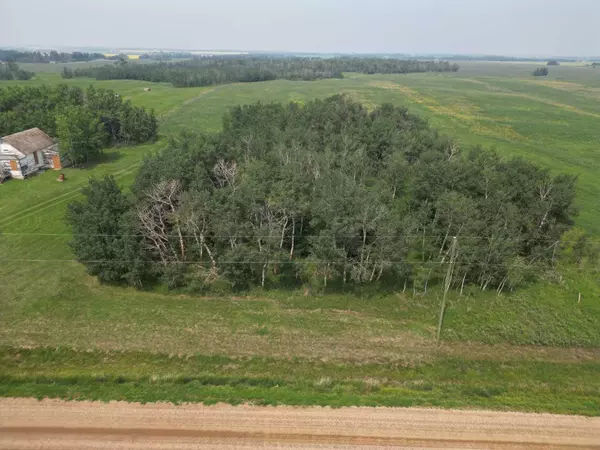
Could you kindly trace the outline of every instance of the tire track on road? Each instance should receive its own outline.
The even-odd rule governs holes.
[[[503,412],[409,408],[372,408],[272,407],[186,404],[182,405],[114,402],[108,403],[6,398],[0,400],[0,448],[43,449],[67,448],[122,449],[160,449],[218,448],[226,450],[237,448],[367,449],[402,448],[479,448],[504,450],[511,449],[600,449],[600,418]]]

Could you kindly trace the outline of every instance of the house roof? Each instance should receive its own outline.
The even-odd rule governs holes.
[[[39,150],[42,150],[54,144],[53,140],[48,135],[38,128],[33,128],[28,130],[27,130],[3,137],[1,141],[8,143],[22,153],[27,155]]]

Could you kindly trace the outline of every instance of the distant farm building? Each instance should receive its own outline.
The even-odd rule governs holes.
[[[0,172],[9,173],[12,178],[23,179],[39,170],[48,168],[59,169],[64,165],[61,160],[57,145],[48,135],[38,128],[34,128],[0,138]]]

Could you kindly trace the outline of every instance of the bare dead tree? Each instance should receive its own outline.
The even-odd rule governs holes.
[[[137,217],[141,226],[141,231],[144,236],[146,249],[152,253],[158,255],[163,265],[167,265],[173,256],[177,259],[177,253],[171,256],[171,250],[169,244],[169,230],[168,226],[165,222],[163,214],[153,205],[149,205],[138,208],[137,213]]]
[[[145,203],[136,211],[149,250],[158,254],[164,265],[172,260],[185,260],[186,254],[185,245],[177,212],[181,190],[181,183],[176,180],[158,182],[145,193]],[[179,253],[171,248],[169,238],[173,229],[177,233],[179,244]]]
[[[211,282],[218,278],[218,274],[217,263],[215,257],[215,252],[211,249],[207,237],[208,231],[208,222],[206,214],[199,210],[194,204],[190,205],[184,201],[183,211],[181,213],[181,221],[186,233],[192,236],[199,250],[201,261],[205,251],[210,261],[211,267],[208,273],[205,274],[205,282]]]
[[[446,149],[447,157],[448,161],[454,158],[459,152],[459,150],[458,146],[455,142],[451,142]]]
[[[219,186],[223,188],[227,186],[231,186],[234,191],[236,187],[237,169],[237,163],[234,161],[228,162],[220,158],[215,165],[213,169],[213,173]]]
[[[268,203],[258,204],[254,210],[252,216],[252,225],[255,230],[259,253],[265,255],[265,259],[262,267],[261,280],[261,286],[264,287],[266,273],[271,257],[272,252],[282,250],[286,231],[288,227],[289,219],[289,215],[283,208],[279,208]]]

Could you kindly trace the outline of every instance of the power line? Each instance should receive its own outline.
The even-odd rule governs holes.
[[[44,233],[0,232],[0,236],[54,236],[71,237],[75,236],[104,237],[145,237],[145,234],[134,234],[120,233],[114,234],[92,233]],[[530,238],[526,237],[514,238],[493,237],[479,236],[461,236],[456,236],[461,240],[485,240],[503,242],[523,242],[527,241],[540,242],[573,243],[579,243],[579,240],[564,240],[553,238]],[[207,234],[205,238],[241,239],[245,238],[262,239],[281,239],[281,234],[277,233],[276,235],[257,235],[253,234],[243,235],[221,235]],[[387,234],[375,234],[375,238],[395,238],[414,239],[418,238],[441,239],[445,237],[442,235],[433,235],[413,234],[409,235]],[[199,236],[198,234],[182,234],[170,233],[162,235],[165,237],[172,237],[195,238]],[[320,237],[320,234],[296,234],[295,239],[315,237]],[[334,238],[363,238],[356,233],[355,235],[335,235]],[[290,233],[285,236],[291,238]]]
[[[13,262],[67,263],[90,264],[115,263],[132,263],[145,262],[157,264],[163,264],[161,261],[148,259],[128,260],[87,260],[65,259],[34,259],[12,258],[10,259],[0,259],[0,263]],[[266,264],[295,265],[326,264],[330,264],[345,265],[349,266],[354,265],[353,261],[343,260],[326,260],[284,261],[269,259],[261,261],[226,261],[217,260],[216,263],[226,265],[262,265]],[[444,266],[452,263],[444,261],[426,261],[421,263],[417,262],[386,260],[376,260],[374,265],[387,264],[393,264],[413,266],[424,265]],[[194,260],[190,261],[167,261],[167,264],[174,264],[185,265],[202,264],[211,265],[211,260]],[[524,268],[524,265],[518,264],[484,263],[483,266],[490,267]],[[585,268],[576,268],[572,267],[567,270],[576,270],[586,272],[600,272],[600,268],[595,269]],[[462,261],[454,261],[454,264],[460,264]]]

